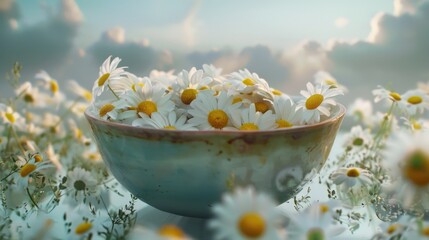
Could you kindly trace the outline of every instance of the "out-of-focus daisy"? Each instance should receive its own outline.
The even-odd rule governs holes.
[[[373,94],[375,98],[374,97],[374,102],[379,102],[383,100],[389,100],[393,102],[398,102],[402,100],[402,96],[398,93],[395,91],[391,91],[384,88],[380,86],[378,86],[378,88],[372,91]]]
[[[122,77],[111,82],[109,86],[110,86],[114,93],[120,96],[123,94],[127,91],[132,91],[136,92],[139,88],[145,87],[143,86],[152,80],[146,77],[142,78],[136,76],[136,75],[129,73],[125,72],[123,77]]]
[[[274,100],[273,106],[275,115],[275,122],[277,126],[277,128],[288,128],[300,124],[302,120],[302,117],[300,116],[300,112],[296,112],[295,105],[292,99],[284,97],[276,97]]]
[[[271,198],[264,194],[257,193],[251,188],[244,189],[237,189],[231,194],[224,195],[222,203],[214,206],[213,210],[215,217],[209,223],[209,227],[215,230],[215,239],[264,239],[269,240],[282,239],[278,232],[282,220],[275,203]]]
[[[340,168],[333,172],[330,176],[330,177],[334,183],[335,184],[341,186],[345,189],[353,188],[362,186],[367,187],[372,184],[372,174],[367,170],[357,167],[350,167],[346,168]]]
[[[136,91],[127,91],[123,96],[124,102],[123,100],[124,105],[121,105],[117,107],[128,109],[121,114],[119,119],[126,119],[128,118],[133,120],[144,115],[151,117],[152,113],[157,112],[163,115],[167,115],[169,112],[173,111],[175,107],[173,102],[171,100],[171,93],[165,93],[165,90],[159,86],[152,86],[151,82],[147,82],[144,86],[136,86]]]
[[[429,141],[429,134],[426,132],[409,133],[405,132],[399,132],[387,142],[382,165],[388,170],[387,173],[390,177],[392,181],[391,186],[384,189],[389,193],[392,194],[394,198],[401,202],[404,208],[409,208],[415,205],[420,205],[427,209],[429,208],[429,149],[427,145]]]
[[[85,208],[78,208],[73,211],[70,211],[64,214],[65,224],[67,235],[66,239],[92,239],[93,236],[98,236],[98,232],[104,230],[103,226],[109,226],[110,221],[108,213],[106,211],[100,210],[95,212],[95,215]]]
[[[423,113],[425,109],[429,109],[429,95],[428,95],[422,91],[417,89],[418,90],[412,90],[408,91],[402,95],[402,100],[400,105],[399,105],[404,112],[409,116],[412,116],[416,114],[421,114]]]
[[[42,70],[43,71],[38,72],[35,76],[36,79],[40,79],[44,81],[44,85],[46,89],[47,89],[54,95],[59,95],[61,94],[59,86],[57,81],[50,76],[46,71]]]
[[[237,110],[233,113],[232,118],[232,122],[235,128],[243,131],[254,130],[267,130],[274,129],[276,126],[275,120],[275,116],[270,109],[266,113],[257,112],[256,109],[255,104],[252,103],[249,108]]]
[[[31,104],[29,105],[40,107],[44,107],[46,104],[45,99],[47,98],[41,93],[40,93],[38,88],[37,87],[33,87],[31,83],[29,82],[25,82],[19,86],[15,91],[16,96],[23,100],[26,104]]]
[[[425,131],[429,130],[429,122],[426,120],[422,119],[416,120],[418,119],[411,118],[401,117],[405,126],[407,126],[410,130],[415,131]]]
[[[404,237],[400,239],[419,240],[425,240],[429,239],[429,223],[427,222],[423,222],[419,223],[415,223],[407,228],[406,231],[403,232],[402,237]]]
[[[218,96],[214,96],[209,93],[202,93],[197,95],[197,99],[191,103],[191,108],[188,112],[192,117],[188,122],[196,126],[201,130],[230,130],[234,129],[232,126],[231,113],[236,109],[240,107],[241,103],[232,104],[232,96],[228,97],[225,92],[221,92]]]
[[[70,191],[70,195],[74,197],[76,201],[81,202],[86,196],[94,193],[97,192],[97,181],[90,172],[84,169],[79,167],[75,167],[73,170],[68,172],[67,177],[67,184],[68,188]]]
[[[176,82],[173,87],[175,94],[175,102],[181,107],[185,107],[191,104],[191,102],[195,100],[197,96],[200,91],[209,90],[211,83],[214,80],[210,77],[203,77],[204,74],[202,70],[197,70],[193,67],[189,72],[184,70],[178,74]]]
[[[357,98],[348,108],[348,115],[353,116],[357,122],[362,122],[367,126],[372,126],[373,124],[373,107],[371,101],[362,99],[361,98]]]
[[[101,95],[101,94],[105,89],[105,87],[111,82],[109,81],[119,80],[122,76],[126,67],[118,67],[119,62],[120,64],[121,59],[117,57],[115,58],[111,61],[111,56],[109,56],[103,63],[100,69],[99,73],[99,77],[95,82],[92,90],[93,96],[97,97]]]
[[[230,89],[238,92],[246,94],[250,94],[259,89],[269,90],[270,89],[267,82],[263,79],[259,77],[256,73],[250,73],[250,71],[246,69],[242,70],[238,70],[240,71],[232,73],[227,77],[227,81],[229,81],[234,87]]]
[[[300,100],[297,105],[297,110],[301,110],[303,115],[303,119],[307,124],[311,124],[315,123],[320,122],[322,115],[329,117],[331,113],[331,106],[335,106],[336,104],[335,100],[332,98],[343,93],[337,88],[330,88],[326,85],[318,85],[314,86],[310,83],[307,83],[307,91],[303,90],[300,92],[304,99]]]
[[[27,161],[26,161],[22,159],[18,162],[17,162],[19,170],[16,175],[16,177],[17,185],[21,187],[26,188],[31,181],[33,180],[33,176],[37,174],[42,174],[44,169],[45,170],[54,166],[49,162],[39,158],[40,155],[36,154],[35,154]]]
[[[344,144],[345,147],[349,150],[349,149],[355,152],[360,151],[365,148],[369,146],[372,142],[373,137],[372,136],[370,132],[370,129],[367,129],[363,130],[361,126],[357,124],[357,126],[352,127],[350,132],[345,139]]]
[[[288,239],[304,240],[323,239],[333,239],[340,234],[345,231],[344,227],[333,223],[333,219],[331,214],[329,214],[330,208],[329,204],[318,204],[315,206],[311,206],[306,209],[300,213],[296,215],[290,216],[291,224],[288,228]]]
[[[402,215],[397,222],[383,222],[380,226],[381,232],[375,235],[378,237],[380,237],[380,239],[400,239],[400,235],[402,235],[407,228],[410,220],[409,217],[403,216]],[[379,238],[375,238],[373,239],[377,239]]]
[[[133,121],[132,125],[135,126],[148,127],[157,129],[178,130],[197,130],[197,128],[192,124],[186,123],[187,119],[187,115],[183,114],[178,118],[176,112],[173,111],[168,114],[168,116],[164,116],[156,112],[152,114],[150,118],[144,115],[141,119],[137,119]]]
[[[149,78],[152,82],[155,85],[159,84],[160,85],[167,91],[169,91],[169,92],[173,90],[173,86],[175,81],[177,77],[173,74],[173,70],[167,72],[155,70],[152,70],[149,75]]]
[[[45,153],[47,157],[48,160],[54,165],[58,172],[62,170],[62,165],[60,161],[60,157],[58,153],[56,153],[52,144],[50,143],[49,142],[47,149],[46,147]]]
[[[25,129],[25,121],[23,117],[17,112],[12,109],[12,108],[8,106],[5,108],[0,108],[0,116],[4,124],[16,127],[19,129]]]
[[[329,73],[324,71],[318,71],[314,76],[314,81],[316,85],[327,85],[331,87],[329,88],[337,88],[341,90],[343,92],[347,92],[347,88],[344,86],[339,84],[337,80]]]
[[[183,230],[176,226],[171,224],[170,224],[162,226],[158,229],[151,229],[143,228],[138,226],[134,227],[131,231],[127,236],[127,239],[134,240],[139,240],[143,239],[144,240],[148,239],[153,240],[191,240],[191,238],[184,233]]]
[[[93,98],[91,91],[88,90],[83,87],[78,83],[77,82],[72,80],[73,81],[69,81],[68,86],[71,91],[78,96],[79,96],[87,102],[90,103],[92,102]]]

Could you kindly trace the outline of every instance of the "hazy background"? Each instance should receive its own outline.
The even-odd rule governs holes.
[[[268,80],[270,84],[291,94],[297,94],[319,69],[328,71],[350,89],[347,99],[352,99],[358,96],[369,98],[371,90],[380,84],[401,91],[415,87],[417,82],[427,82],[429,78],[429,0],[356,0],[352,1],[336,0],[266,1],[251,0],[243,1],[205,1],[183,0],[179,1],[157,0],[146,1],[136,0],[119,1],[107,0],[14,0],[0,0],[0,92],[5,94],[7,90],[4,76],[16,60],[24,64],[23,79],[34,81],[34,74],[41,69],[48,71],[52,77],[61,82],[73,79],[90,88],[98,75],[98,67],[108,55],[119,56],[132,73],[146,74],[152,69],[168,70],[173,69],[179,70],[211,63],[227,72],[246,67]]]

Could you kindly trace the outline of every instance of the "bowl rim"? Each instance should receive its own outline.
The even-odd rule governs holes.
[[[346,107],[342,104],[338,103],[333,107],[338,107],[336,114],[332,116],[325,120],[315,124],[294,126],[289,128],[274,129],[268,130],[251,130],[247,131],[225,130],[181,130],[159,129],[139,127],[117,122],[113,122],[102,119],[97,117],[92,114],[90,110],[92,106],[87,107],[87,108],[84,112],[85,116],[89,122],[96,122],[99,124],[108,126],[113,128],[120,129],[131,132],[140,133],[171,135],[190,136],[195,136],[232,135],[230,136],[239,135],[254,135],[273,134],[290,133],[317,128],[335,123],[340,119],[343,118],[346,112]]]

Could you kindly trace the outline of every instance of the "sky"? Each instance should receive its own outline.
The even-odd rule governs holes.
[[[255,0],[241,1],[208,1],[184,0],[180,1],[154,0],[150,1],[130,0],[119,1],[107,0],[45,0],[41,1],[11,0],[0,0],[0,73],[6,73],[16,60],[24,65],[23,78],[34,81],[34,74],[44,68],[59,82],[74,79],[89,89],[98,75],[98,67],[108,55],[119,56],[132,73],[144,75],[153,69],[178,71],[207,63],[220,67],[227,73],[243,68],[256,72],[273,86],[292,94],[297,94],[314,75],[319,70],[330,72],[340,82],[349,87],[349,100],[358,97],[371,98],[371,90],[380,84],[399,92],[414,88],[417,82],[427,82],[429,78],[429,0],[344,0],[259,1]],[[1,77],[0,86],[7,84]]]

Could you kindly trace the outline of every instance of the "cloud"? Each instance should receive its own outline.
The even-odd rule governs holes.
[[[334,23],[337,28],[343,28],[347,26],[349,24],[349,20],[346,18],[344,17],[340,17],[336,19]]]

